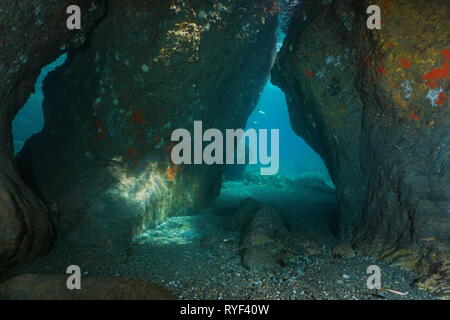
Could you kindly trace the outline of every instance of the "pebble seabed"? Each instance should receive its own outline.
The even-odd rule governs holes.
[[[181,299],[257,300],[261,299],[288,300],[384,300],[403,299],[410,300],[436,299],[431,294],[413,287],[414,275],[398,268],[362,255],[357,251],[349,257],[337,256],[331,249],[339,243],[327,229],[326,212],[335,205],[332,198],[327,195],[313,194],[307,190],[287,190],[283,188],[248,184],[237,182],[225,182],[221,196],[212,207],[194,216],[172,218],[155,229],[150,230],[137,239],[132,248],[121,252],[114,249],[105,249],[65,239],[58,240],[50,254],[24,267],[17,267],[1,277],[6,278],[26,272],[46,274],[65,273],[68,266],[74,264],[79,265],[84,275],[93,275],[141,278],[165,288]],[[225,216],[223,208],[237,206],[242,199],[250,195],[264,204],[270,205],[281,213],[290,212],[284,218],[290,221],[289,235],[292,248],[284,253],[278,267],[270,272],[249,271],[242,265],[239,244],[239,232],[224,230],[222,224]],[[382,291],[367,289],[367,268],[374,264],[381,268]],[[398,293],[385,290],[394,290]]]

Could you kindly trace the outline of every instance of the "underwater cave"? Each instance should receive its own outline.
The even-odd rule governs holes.
[[[419,1],[411,6],[406,0],[391,2],[376,1],[387,15],[380,30],[368,30],[366,7],[373,1],[328,1],[286,0],[236,1],[80,0],[83,28],[73,31],[61,26],[67,17],[68,1],[46,4],[40,0],[26,2],[18,9],[6,3],[0,6],[8,15],[0,32],[1,103],[0,113],[0,299],[238,299],[335,300],[448,299],[450,294],[449,183],[449,47],[443,31],[449,30],[449,5],[443,0]],[[261,139],[256,146],[250,140],[234,153],[232,159],[244,151],[245,164],[176,163],[173,158],[181,141],[172,139],[177,128],[193,133],[194,146],[183,150],[183,155],[199,152],[216,156],[223,138],[204,139],[196,146],[196,123],[220,133],[229,130],[279,130],[278,150],[271,139],[268,145],[271,160],[278,161],[276,174],[261,175],[263,164],[249,164],[249,160],[261,158]],[[67,269],[82,274],[83,290],[66,290]],[[382,270],[382,285],[369,288],[367,271],[374,266]],[[433,12],[437,19],[431,21],[418,12]],[[35,22],[33,28],[16,16]]]

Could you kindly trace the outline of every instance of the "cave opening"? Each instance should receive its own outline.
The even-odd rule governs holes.
[[[14,154],[18,154],[22,149],[27,140],[35,134],[40,132],[43,128],[44,124],[43,101],[44,101],[43,86],[45,80],[49,73],[63,65],[67,58],[67,54],[62,54],[54,61],[43,67],[35,83],[34,91],[28,98],[25,104],[19,111],[12,123],[13,145]]]
[[[324,243],[331,246],[339,242],[339,211],[335,193],[336,189],[322,158],[293,130],[285,94],[282,90],[271,82],[269,78],[262,92],[255,108],[247,120],[245,129],[256,129],[279,130],[279,170],[277,174],[264,176],[260,172],[261,164],[250,164],[249,159],[256,158],[258,151],[246,146],[246,153],[248,157],[245,165],[228,165],[225,170],[220,199],[215,204],[223,202],[231,206],[243,206],[247,197],[258,201],[258,206],[274,209],[292,234],[312,239],[313,242]],[[277,30],[277,53],[281,50],[286,35],[281,25]]]
[[[326,243],[332,245],[337,241],[338,227],[338,211],[334,185],[323,160],[305,141],[294,132],[291,126],[287,104],[283,91],[268,81],[261,95],[259,102],[247,121],[246,129],[279,129],[279,170],[277,174],[264,176],[260,174],[260,164],[254,164],[227,166],[224,177],[221,195],[218,202],[224,202],[231,206],[235,206],[246,197],[256,200],[260,207],[270,208],[279,214],[283,222],[292,233],[309,237],[318,243]],[[250,148],[246,150],[250,158],[255,156],[255,151]]]

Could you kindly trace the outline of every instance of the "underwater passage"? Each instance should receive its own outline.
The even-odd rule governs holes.
[[[448,39],[450,5],[447,0],[397,1],[219,0],[131,0],[78,0],[76,4],[66,1],[23,0],[21,4],[0,4],[0,83],[0,299],[364,299],[450,299],[450,162],[449,143],[450,45]]]

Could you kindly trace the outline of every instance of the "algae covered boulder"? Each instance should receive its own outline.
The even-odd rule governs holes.
[[[272,72],[272,81],[286,93],[293,128],[301,136],[321,155],[325,162],[335,185],[340,208],[339,234],[342,239],[351,240],[354,246],[368,253],[415,271],[420,275],[434,275],[443,288],[448,288],[450,276],[447,265],[450,258],[449,217],[450,203],[450,161],[449,146],[450,130],[449,93],[450,49],[448,39],[450,7],[447,0],[415,1],[402,0],[390,1],[344,1],[305,1],[300,14],[289,27],[288,35]],[[380,30],[369,30],[366,25],[368,5],[378,5],[382,10],[382,26]]]
[[[277,257],[283,249],[282,240],[286,238],[288,232],[284,226],[280,216],[276,211],[268,207],[264,207],[254,213],[249,221],[243,228],[241,237],[242,258],[242,262],[245,267],[251,270],[264,271],[262,272],[274,271],[279,265],[277,261]]]

